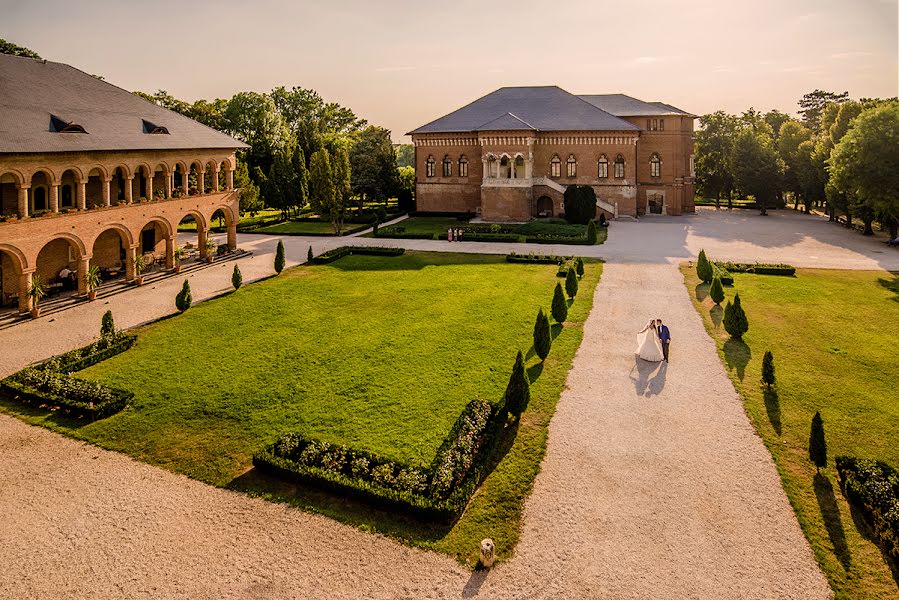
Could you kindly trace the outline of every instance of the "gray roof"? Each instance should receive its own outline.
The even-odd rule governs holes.
[[[165,109],[134,95],[129,92],[65,64],[0,54],[0,153],[137,150],[200,149],[234,149],[248,147],[231,137],[177,113]],[[86,133],[57,133],[67,123],[81,126]],[[145,121],[170,133],[146,133]]]
[[[409,134],[468,132],[491,130],[587,131],[631,131],[639,128],[556,86],[539,87],[503,87],[447,115],[414,130]]]
[[[599,94],[597,95],[579,95],[578,97],[609,113],[620,117],[631,116],[668,116],[673,115],[694,116],[685,111],[661,102],[646,102],[624,94]]]

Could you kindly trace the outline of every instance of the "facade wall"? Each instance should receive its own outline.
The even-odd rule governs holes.
[[[518,187],[510,187],[482,188],[481,204],[482,218],[489,221],[528,221],[532,216],[533,187],[529,186],[522,186]]]

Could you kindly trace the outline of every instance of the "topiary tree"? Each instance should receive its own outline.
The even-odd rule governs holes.
[[[234,267],[231,280],[233,286],[236,291],[242,286],[243,279],[238,265],[235,263]]]
[[[724,299],[725,295],[721,281],[719,277],[715,276],[713,278],[711,286],[709,290],[709,295],[713,301],[716,305],[720,305]]]
[[[284,269],[285,265],[285,253],[283,243],[280,239],[277,246],[274,262],[274,268],[276,273],[278,274]]]
[[[747,332],[749,327],[748,320],[741,306],[739,294],[735,294],[734,303],[728,302],[724,310],[723,323],[726,331],[734,338],[739,339]]]
[[[564,192],[564,204],[565,218],[569,223],[587,225],[596,217],[596,198],[595,191],[591,186],[585,185],[569,185]]]
[[[309,246],[307,253],[307,262],[311,263],[314,259],[314,255],[313,250],[311,246]]]
[[[538,312],[535,324],[533,336],[535,353],[540,357],[541,361],[544,361],[548,355],[551,348],[552,342],[549,320],[542,308]]]
[[[511,376],[504,395],[504,409],[509,413],[519,416],[526,408],[530,398],[529,381],[522,353],[519,349]]]
[[[413,194],[411,190],[403,189],[397,193],[398,207],[401,212],[413,212],[415,208]]]
[[[378,237],[378,232],[379,224],[377,221],[373,223],[372,229],[372,233],[373,237]]]
[[[582,278],[584,274],[585,270],[583,260],[581,257],[578,257],[576,265],[576,271],[578,278]]]
[[[115,335],[115,326],[113,316],[111,310],[107,310],[102,317],[101,322],[101,328],[100,332],[102,337],[111,337]]]
[[[772,351],[769,350],[764,354],[762,366],[762,380],[766,385],[769,388],[776,383],[775,369]]]
[[[569,297],[573,299],[577,294],[579,286],[577,276],[574,268],[569,268],[566,278],[565,285],[565,290]]]
[[[826,467],[827,463],[827,449],[823,421],[818,410],[814,416],[811,423],[811,428],[809,442],[809,458],[816,467],[816,472],[820,472],[820,468]]]
[[[587,232],[587,245],[595,245],[597,242],[597,233],[595,221],[591,220],[588,225]]]
[[[177,295],[175,300],[176,308],[182,313],[191,307],[192,301],[192,297],[190,287],[188,282],[186,279],[183,284],[182,289]]]
[[[701,249],[698,258],[696,267],[698,276],[703,282],[708,283],[712,281],[714,275],[712,266],[703,249]]]
[[[553,317],[557,322],[561,324],[567,319],[568,311],[568,306],[561,284],[557,282],[552,300],[551,311]]]

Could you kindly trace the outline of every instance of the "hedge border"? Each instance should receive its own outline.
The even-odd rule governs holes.
[[[360,255],[387,256],[391,257],[403,255],[405,252],[405,248],[382,247],[370,246],[342,246],[327,251],[319,255],[312,258],[311,264],[328,264],[346,256],[355,254]]]
[[[860,509],[866,522],[871,526],[880,546],[895,565],[899,567],[899,472],[884,462],[847,456],[837,456],[835,460],[841,490],[848,500]]]
[[[724,261],[717,261],[712,263],[719,268],[732,273],[750,273],[764,275],[789,276],[794,276],[796,269],[794,266],[787,264],[762,263],[744,263]]]

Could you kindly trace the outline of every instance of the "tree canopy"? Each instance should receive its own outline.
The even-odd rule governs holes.
[[[35,52],[25,47],[17,45],[2,38],[0,38],[0,54],[7,54],[9,55],[26,57],[40,60],[42,57]]]

